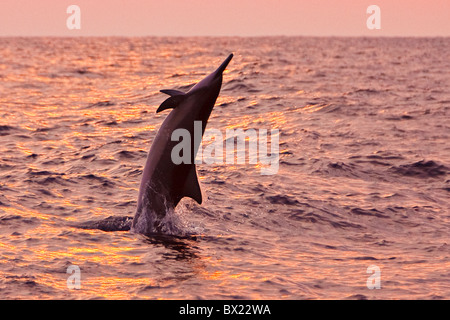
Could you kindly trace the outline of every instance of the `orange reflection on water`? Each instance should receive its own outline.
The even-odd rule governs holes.
[[[2,207],[2,211],[6,213],[6,215],[14,216],[40,218],[38,219],[49,220],[54,216],[47,214],[37,211],[26,208],[21,207],[20,209],[12,207]]]
[[[274,111],[268,113],[264,115],[254,116],[242,116],[239,118],[239,122],[226,125],[226,129],[242,129],[244,130],[248,128],[260,129],[264,129],[269,130],[283,127],[287,122],[287,117],[286,113],[278,111]]]
[[[304,107],[300,109],[302,110],[311,113],[319,111],[330,106],[330,104],[315,104],[313,105],[307,105]]]
[[[26,155],[28,156],[34,153],[32,150],[27,147],[26,147],[24,143],[16,143],[16,147]]]

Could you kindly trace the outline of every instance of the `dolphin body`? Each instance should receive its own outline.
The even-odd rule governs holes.
[[[161,90],[161,92],[171,96],[163,102],[157,110],[159,112],[173,107],[173,109],[162,124],[149,151],[141,181],[136,212],[131,225],[131,231],[135,233],[148,234],[162,231],[163,223],[162,221],[168,211],[174,209],[183,197],[190,197],[200,204],[202,203],[202,194],[198,179],[194,160],[201,141],[194,141],[194,121],[202,121],[202,137],[208,120],[220,91],[222,83],[222,74],[234,55],[230,54],[219,67],[219,68],[194,86],[186,93],[176,90]],[[171,157],[174,146],[180,142],[172,141],[172,133],[177,129],[184,129],[189,131],[191,139],[191,148],[190,163],[175,164]]]

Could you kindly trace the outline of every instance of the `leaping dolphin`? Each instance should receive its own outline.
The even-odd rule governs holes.
[[[177,90],[161,90],[161,92],[171,96],[163,102],[157,110],[159,112],[173,107],[173,109],[162,124],[150,148],[141,180],[137,208],[130,230],[135,233],[148,234],[161,231],[161,222],[168,210],[174,209],[183,197],[190,197],[200,204],[202,203],[202,196],[195,165],[195,156],[201,142],[191,138],[191,148],[190,163],[175,164],[172,158],[172,150],[178,142],[172,140],[172,133],[178,129],[186,129],[194,138],[194,121],[201,121],[202,127],[202,137],[205,130],[207,122],[214,106],[222,85],[222,74],[233,57],[231,53],[217,69],[185,93]]]

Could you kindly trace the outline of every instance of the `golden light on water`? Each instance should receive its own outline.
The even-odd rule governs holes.
[[[319,105],[316,104],[312,105],[308,105],[302,108],[302,110],[312,113],[312,112],[316,112],[328,107],[329,106],[330,106],[329,104]]]
[[[110,217],[132,217],[136,209],[138,189],[147,153],[167,113],[154,113],[166,96],[159,89],[177,89],[185,91],[222,61],[211,39],[38,39],[12,40],[0,48],[7,63],[0,63],[2,86],[0,121],[0,235],[2,291],[6,298],[155,299],[187,298],[270,299],[448,297],[445,277],[449,270],[446,209],[448,165],[445,143],[446,90],[448,78],[435,63],[448,51],[446,41],[411,39],[398,46],[399,41],[292,38],[274,39],[220,39],[238,52],[225,73],[223,86],[207,128],[220,130],[225,147],[227,130],[268,130],[279,129],[280,171],[273,176],[260,175],[263,164],[236,161],[197,165],[204,203],[199,205],[185,198],[171,221],[183,236],[146,237],[127,232],[107,232],[79,227]],[[363,54],[384,43],[376,58],[387,64],[400,60],[406,71],[398,67],[390,69],[371,68]],[[382,269],[382,290],[367,290],[367,266],[374,264]],[[81,290],[67,288],[67,268],[73,264],[81,269]],[[418,71],[418,57],[428,72]],[[421,73],[416,79],[409,78],[409,72]],[[37,54],[25,56],[23,47]],[[398,79],[411,79],[407,86]],[[252,138],[245,136],[245,149]],[[429,82],[437,86],[429,91]]]

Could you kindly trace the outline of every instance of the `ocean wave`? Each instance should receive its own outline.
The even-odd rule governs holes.
[[[396,174],[409,177],[420,178],[436,178],[445,176],[449,173],[449,168],[444,165],[431,160],[425,161],[427,160],[422,160],[417,162],[397,166],[393,166],[390,171]]]

